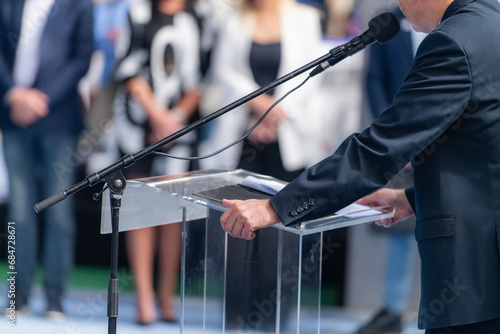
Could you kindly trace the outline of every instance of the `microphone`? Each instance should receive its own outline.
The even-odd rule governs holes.
[[[310,74],[310,78],[320,73],[344,59],[362,50],[375,42],[382,44],[396,36],[400,29],[399,23],[396,17],[391,13],[387,12],[379,15],[370,20],[368,24],[369,29],[359,36],[352,39],[352,40],[329,51],[331,58],[317,66]]]

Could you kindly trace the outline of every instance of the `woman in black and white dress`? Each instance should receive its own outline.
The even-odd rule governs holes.
[[[130,7],[129,24],[125,29],[119,43],[118,53],[123,55],[118,62],[115,74],[116,79],[123,83],[117,93],[114,106],[114,119],[117,142],[122,155],[136,152],[148,145],[168,136],[188,124],[195,115],[200,97],[199,86],[200,71],[199,46],[199,31],[195,18],[188,12],[192,4],[186,0],[153,0],[134,4]],[[169,322],[175,321],[174,306],[172,302],[175,291],[180,258],[181,240],[181,228],[180,223],[140,229],[127,232],[126,239],[129,262],[134,275],[137,298],[137,322],[146,326],[156,320],[155,295],[153,284],[154,255],[157,247],[159,252],[159,294],[160,316],[162,320]],[[126,178],[136,178],[154,175],[175,174],[189,171],[189,162],[148,155],[124,171]],[[196,140],[194,133],[181,138],[166,148],[171,155],[190,156]]]

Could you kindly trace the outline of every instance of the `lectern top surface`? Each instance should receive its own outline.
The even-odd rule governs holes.
[[[146,178],[127,181],[127,187],[123,196],[121,219],[122,230],[153,226],[182,221],[182,209],[186,207],[187,219],[198,219],[206,217],[206,208],[224,212],[226,209],[222,204],[220,196],[237,196],[229,199],[266,198],[273,196],[247,190],[235,186],[241,185],[242,181],[249,177],[266,182],[275,186],[286,185],[286,182],[267,176],[239,169],[230,171],[224,170],[205,170],[173,175]],[[331,216],[304,222],[289,227],[279,223],[272,226],[292,233],[304,235],[363,223],[386,218],[392,217],[394,208],[381,208],[373,209],[356,205]],[[103,200],[102,234],[109,231],[109,201]],[[238,191],[220,193],[221,189],[233,190],[238,189]],[[239,198],[242,193],[245,198]]]

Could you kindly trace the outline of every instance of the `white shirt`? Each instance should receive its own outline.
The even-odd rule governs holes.
[[[48,17],[55,0],[26,0],[25,2],[22,20],[21,31],[17,48],[13,71],[13,78],[16,86],[31,87],[35,81],[39,66],[40,54],[39,49],[43,31],[46,25]]]

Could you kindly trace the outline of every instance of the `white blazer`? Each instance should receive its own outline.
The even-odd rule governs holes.
[[[236,11],[227,16],[222,25],[218,42],[215,47],[211,65],[213,78],[221,91],[221,104],[226,105],[260,88],[254,80],[249,61],[255,17],[249,14],[242,17],[241,11]],[[319,81],[314,77],[301,88],[290,95],[280,104],[288,116],[288,120],[280,125],[278,134],[281,156],[285,169],[292,171],[309,166],[313,163],[307,157],[316,144],[315,137],[319,130],[321,121],[318,110],[312,110],[309,105],[314,96]],[[313,8],[302,5],[296,5],[285,8],[281,20],[281,59],[278,77],[283,76],[324,55],[320,51],[321,31],[319,13]],[[205,151],[211,151],[220,148],[241,137],[246,130],[249,111],[246,106],[241,106],[214,121]],[[218,168],[231,169],[236,168],[241,155],[242,143],[215,157],[204,161],[204,168]],[[305,73],[275,88],[274,97],[278,99],[305,79],[308,73]]]

